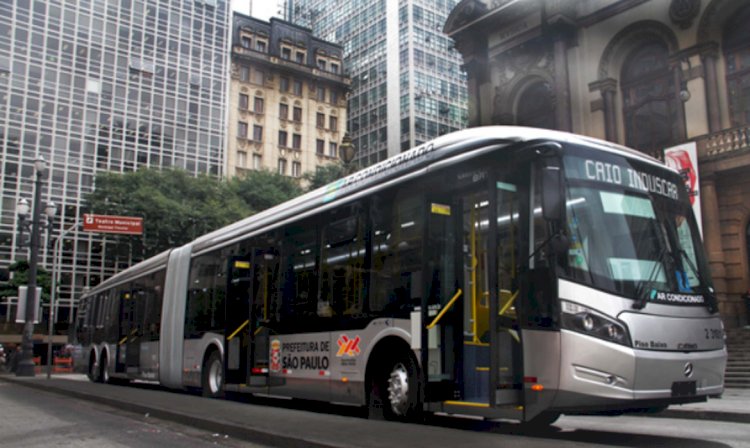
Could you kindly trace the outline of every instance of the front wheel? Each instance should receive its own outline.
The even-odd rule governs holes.
[[[202,395],[206,397],[219,398],[223,396],[223,382],[224,378],[223,365],[220,354],[216,351],[213,351],[203,367],[202,380]]]
[[[420,398],[420,382],[416,363],[412,357],[407,354],[395,359],[378,372],[372,386],[371,394],[382,407],[382,414],[385,419],[390,420],[411,421],[418,420],[422,412]]]

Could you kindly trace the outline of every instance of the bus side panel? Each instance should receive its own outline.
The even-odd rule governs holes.
[[[140,344],[140,377],[144,379],[154,380],[158,380],[159,356],[159,341],[151,341],[149,342],[144,342]]]
[[[188,244],[171,252],[168,261],[161,321],[161,332],[159,358],[159,379],[162,385],[174,388],[182,388],[183,343],[185,319],[185,309],[190,258],[192,246]]]
[[[183,371],[182,382],[183,387],[202,387],[202,375],[203,363],[205,355],[211,346],[217,347],[223,359],[224,355],[223,343],[224,335],[211,332],[205,332],[200,339],[185,339],[183,342],[182,373]]]
[[[524,407],[525,419],[530,419],[549,407],[553,402],[560,386],[561,346],[561,339],[560,332],[532,330],[524,329],[522,333],[524,376],[529,381],[524,381]],[[543,390],[535,391],[531,389],[532,382],[543,386]]]
[[[331,392],[331,401],[335,402],[365,405],[367,394],[365,382],[366,368],[374,347],[384,338],[394,336],[404,340],[408,345],[410,340],[410,321],[406,319],[378,319],[373,321],[364,329],[335,332],[331,333]]]

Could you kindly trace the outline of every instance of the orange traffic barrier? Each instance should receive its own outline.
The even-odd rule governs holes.
[[[53,373],[72,373],[73,371],[72,357],[55,357],[53,361]]]
[[[41,356],[36,356],[34,357],[33,358],[34,365],[35,367],[35,373],[41,373]]]

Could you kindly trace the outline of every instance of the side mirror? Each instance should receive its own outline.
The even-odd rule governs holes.
[[[543,219],[560,223],[564,220],[564,191],[562,179],[562,171],[559,165],[556,164],[557,160],[553,159],[548,159],[541,170],[542,206]]]

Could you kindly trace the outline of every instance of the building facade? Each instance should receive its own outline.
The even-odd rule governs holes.
[[[458,0],[286,0],[284,9],[286,20],[311,28],[316,36],[343,45],[345,63],[351,78],[351,93],[348,100],[348,130],[357,149],[356,160],[360,166],[370,165],[443,134],[465,127],[467,102],[465,75],[460,68],[461,60],[452,43],[441,31],[442,25]]]
[[[314,38],[308,29],[273,18],[268,23],[236,12],[233,17],[227,171],[228,177],[242,175],[249,170],[267,169],[297,178],[304,174],[339,158],[338,147],[346,131],[346,96],[351,82],[344,74],[342,47]]]
[[[42,155],[50,166],[42,197],[59,205],[52,235],[58,235],[81,221],[84,196],[92,190],[97,173],[104,171],[128,172],[143,167],[178,167],[194,174],[222,175],[224,170],[228,72],[229,2],[224,0],[80,0],[23,0],[0,2],[0,226],[0,269],[27,257],[28,249],[19,247],[17,203],[22,197],[32,201],[34,159]],[[83,288],[95,285],[140,258],[131,239],[74,231],[66,234],[57,267],[59,272],[59,320],[72,320],[72,306]],[[40,265],[48,271],[53,270],[52,248],[41,247]],[[122,204],[122,215],[128,215],[128,204]],[[147,246],[148,235],[137,241]]]
[[[738,0],[582,0],[574,2],[554,0],[463,0],[452,12],[445,25],[445,32],[455,40],[468,71],[470,125],[511,124],[558,129],[610,140],[664,159],[664,149],[685,143],[697,149],[700,204],[703,234],[723,317],[730,328],[749,321],[741,296],[750,286],[750,60],[750,3]]]

